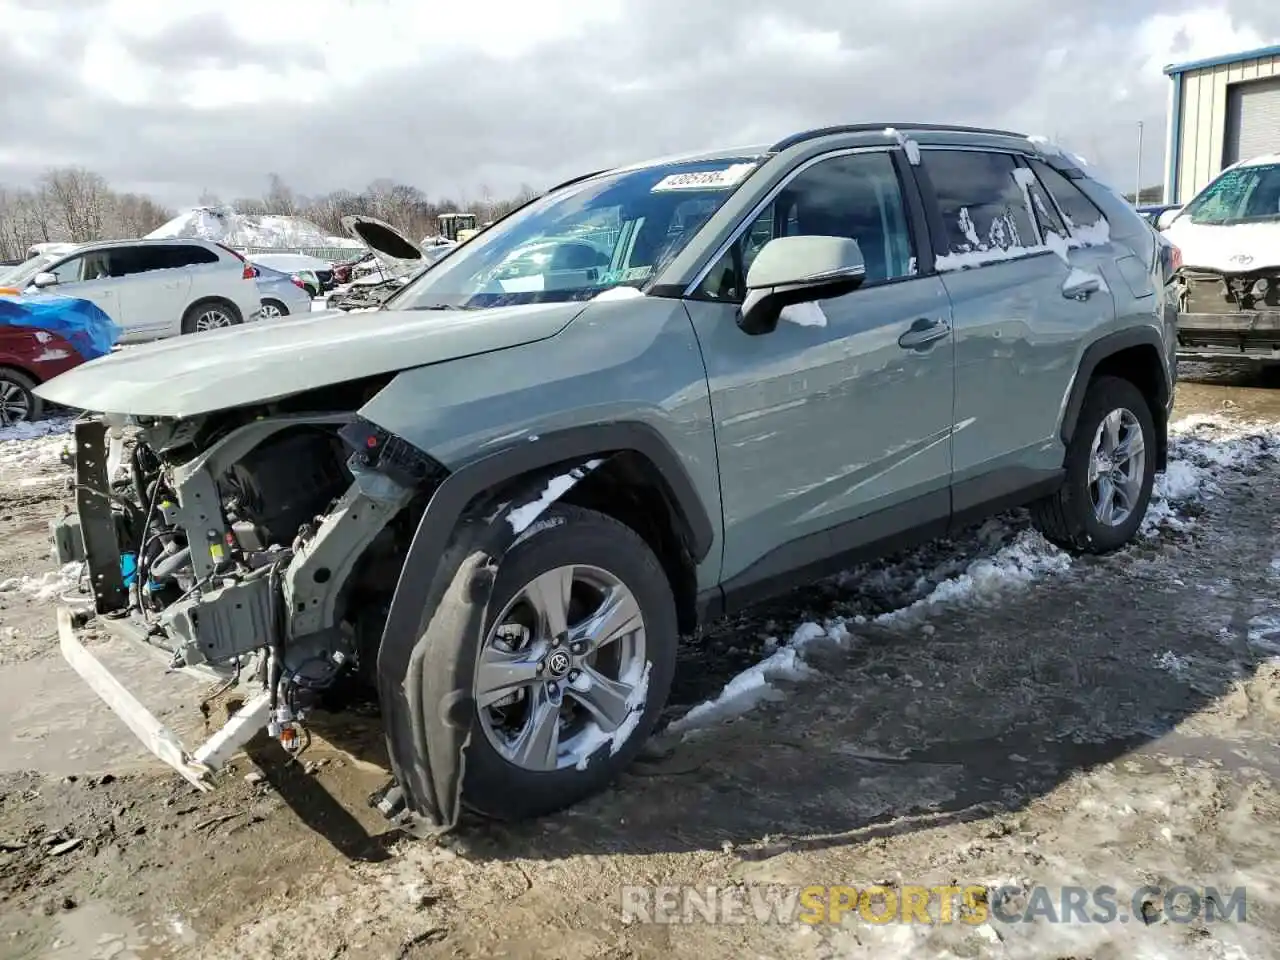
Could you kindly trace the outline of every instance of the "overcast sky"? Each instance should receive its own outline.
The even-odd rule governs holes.
[[[362,187],[378,176],[414,183],[432,196],[477,197],[484,185],[497,195],[652,155],[767,141],[798,129],[840,122],[909,120],[987,124],[1058,137],[1126,191],[1135,183],[1138,121],[1145,122],[1144,183],[1162,182],[1168,81],[1160,71],[1165,64],[1262,46],[1280,39],[1280,0],[609,0],[0,0],[0,87],[5,123],[0,143],[0,184],[24,185],[50,165],[81,165],[104,174],[116,188],[145,191],[174,206],[190,205],[206,189],[226,198],[263,193],[270,171],[303,194]]]

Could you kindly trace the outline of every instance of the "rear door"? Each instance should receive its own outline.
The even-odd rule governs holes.
[[[1036,483],[1051,483],[1059,474],[1065,453],[1058,431],[1063,399],[1075,373],[1079,342],[1092,331],[1115,320],[1110,288],[1088,252],[1071,250],[1061,217],[1020,155],[986,148],[923,147],[921,185],[933,197],[939,273],[952,303],[955,338],[955,431],[953,439],[953,510],[957,524],[1005,497],[1018,497]]]
[[[118,248],[120,296],[124,309],[132,316],[139,337],[163,337],[179,333],[183,313],[188,303],[192,280],[189,268],[192,261],[187,251],[197,248],[174,244],[140,244]]]

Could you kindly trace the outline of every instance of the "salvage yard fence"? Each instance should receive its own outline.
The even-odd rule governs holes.
[[[287,254],[304,255],[331,262],[344,262],[357,259],[368,251],[366,247],[279,247],[241,246],[236,249],[244,255]]]

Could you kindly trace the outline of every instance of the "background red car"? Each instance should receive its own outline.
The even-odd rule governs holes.
[[[63,337],[48,330],[25,326],[0,324],[0,429],[40,417],[45,403],[30,392],[38,385],[84,362],[80,353]]]

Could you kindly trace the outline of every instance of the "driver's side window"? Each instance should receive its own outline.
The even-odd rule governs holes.
[[[792,178],[717,262],[696,290],[698,298],[741,303],[745,293],[745,277],[756,255],[770,240],[784,236],[815,235],[844,237],[857,240],[866,265],[866,286],[916,274],[915,252],[902,192],[891,154],[881,151],[833,157],[816,163]]]
[[[84,256],[78,256],[67,260],[49,271],[57,278],[59,285],[78,282],[81,280],[81,272],[84,261]]]

